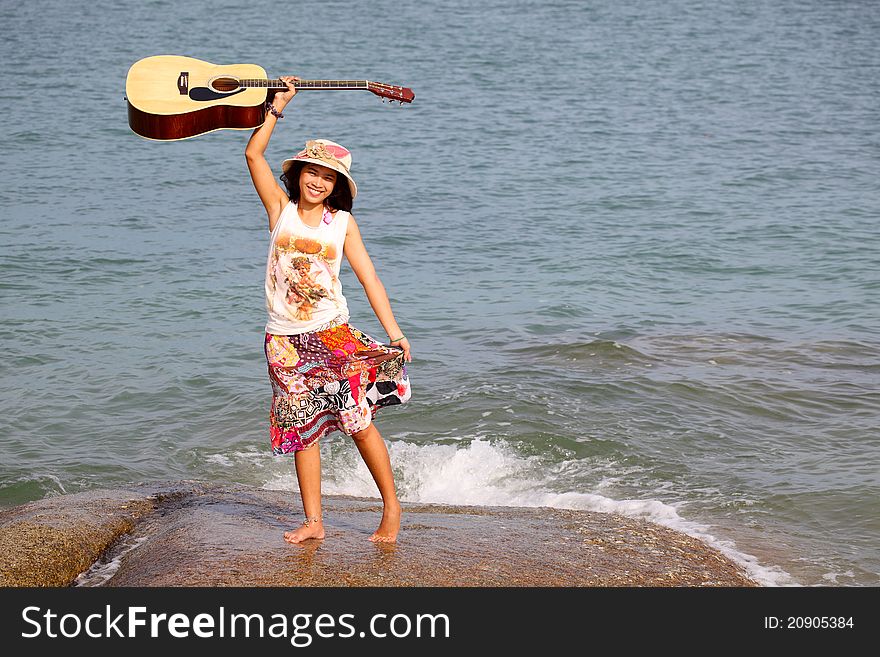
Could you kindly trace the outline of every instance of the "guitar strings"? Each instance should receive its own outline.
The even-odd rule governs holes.
[[[318,86],[326,84],[329,86],[373,86],[388,89],[395,89],[403,91],[404,87],[376,82],[356,80],[301,80],[293,85],[295,88],[301,86],[305,88],[311,86]],[[239,85],[247,86],[247,83],[269,83],[276,88],[285,88],[281,79],[238,79]]]

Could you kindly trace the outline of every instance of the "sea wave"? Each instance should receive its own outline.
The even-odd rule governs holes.
[[[423,445],[400,441],[390,442],[390,451],[401,499],[406,502],[434,503],[468,506],[547,507],[618,514],[650,521],[699,538],[741,565],[756,582],[771,586],[793,584],[792,577],[778,566],[759,563],[758,559],[744,551],[731,540],[715,535],[711,527],[692,521],[681,515],[678,506],[649,495],[642,499],[615,499],[601,491],[613,484],[616,475],[627,474],[620,469],[615,472],[614,464],[606,462],[598,465],[606,472],[593,490],[553,490],[554,474],[584,467],[583,462],[565,461],[548,467],[539,456],[521,456],[508,442],[477,439],[467,443],[438,445]],[[376,487],[368,470],[354,450],[329,448],[322,489],[326,494],[376,498]],[[275,490],[298,490],[293,468],[286,468],[284,472],[274,472],[263,488]]]

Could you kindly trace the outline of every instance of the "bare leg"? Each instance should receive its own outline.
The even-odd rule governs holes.
[[[371,536],[369,540],[376,542],[395,542],[400,526],[401,508],[396,493],[390,459],[384,440],[376,427],[371,423],[367,428],[354,434],[353,437],[363,459],[375,480],[384,504],[382,520],[377,530]]]
[[[291,543],[297,543],[310,538],[323,539],[325,535],[323,524],[321,518],[321,474],[320,447],[317,443],[304,450],[298,451],[294,454],[297,477],[305,515],[309,523],[291,531],[285,532],[284,540]]]

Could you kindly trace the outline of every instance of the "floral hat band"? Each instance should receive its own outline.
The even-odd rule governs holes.
[[[325,141],[311,140],[306,143],[306,147],[295,156],[295,158],[309,158],[322,160],[332,164],[338,162],[348,169],[351,162],[351,155],[349,151],[342,146]]]
[[[351,166],[352,159],[350,151],[339,144],[328,140],[318,139],[306,142],[305,148],[295,155],[282,163],[282,170],[286,174],[295,162],[309,162],[330,168],[346,177],[351,191],[352,199],[356,197],[357,187],[349,171]]]

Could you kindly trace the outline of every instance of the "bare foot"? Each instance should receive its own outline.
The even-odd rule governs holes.
[[[378,528],[369,538],[370,541],[391,543],[395,542],[400,528],[401,508],[399,503],[396,502],[384,507],[382,519]]]
[[[304,525],[294,530],[290,531],[284,533],[284,540],[289,543],[299,543],[310,538],[319,539],[323,539],[325,535],[323,524],[320,522]]]

